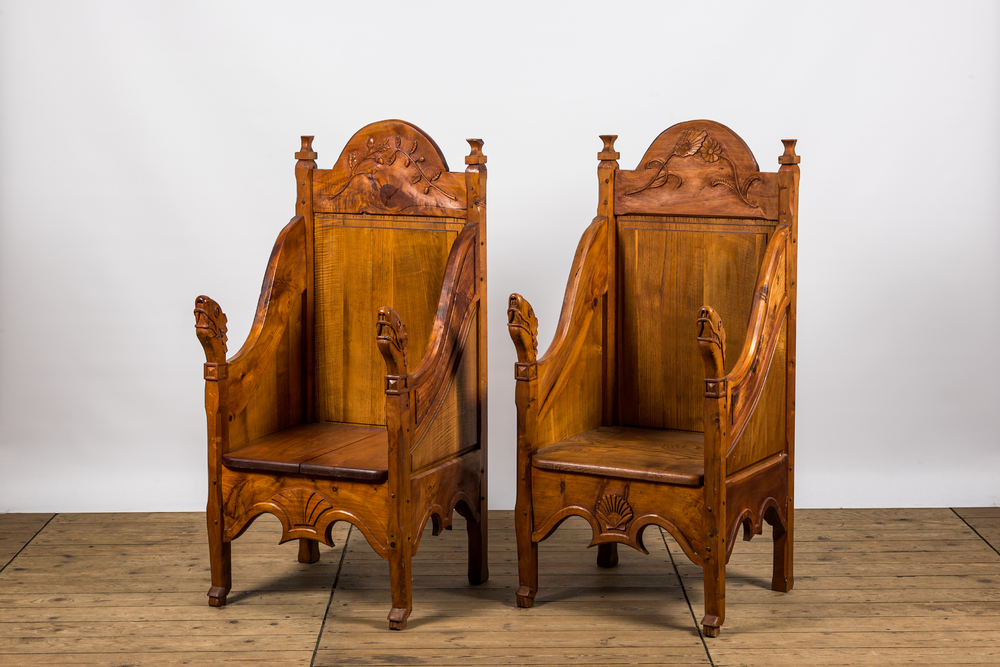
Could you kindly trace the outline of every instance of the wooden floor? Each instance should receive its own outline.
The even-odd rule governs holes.
[[[476,588],[465,577],[465,536],[456,515],[456,529],[436,538],[426,534],[414,563],[414,610],[406,632],[388,631],[389,581],[387,565],[344,523],[335,527],[337,548],[322,547],[322,561],[314,566],[297,564],[295,543],[275,546],[279,525],[273,517],[264,517],[233,545],[234,590],[225,609],[209,608],[207,546],[203,514],[0,514],[0,665],[610,665],[1000,665],[1000,508],[975,509],[799,510],[796,514],[796,588],[788,595],[770,591],[770,535],[738,543],[729,566],[727,619],[720,637],[703,639],[697,630],[703,603],[701,575],[669,537],[647,530],[648,557],[623,547],[619,566],[607,571],[596,567],[596,550],[588,550],[589,526],[572,519],[540,546],[541,589],[534,609],[522,610],[513,605],[517,579],[512,513],[491,512],[491,580]]]

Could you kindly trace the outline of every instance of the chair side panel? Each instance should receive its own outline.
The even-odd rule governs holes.
[[[480,326],[478,308],[469,323],[468,329],[461,334],[459,346],[461,350],[449,371],[445,398],[425,420],[430,424],[418,437],[411,451],[412,470],[417,473],[455,456],[479,448],[479,373],[478,346]],[[427,400],[417,390],[415,401]]]
[[[600,297],[596,307],[589,310],[589,319],[583,331],[573,342],[569,354],[556,382],[540,388],[538,422],[536,429],[536,447],[542,447],[601,425],[602,421],[603,390],[602,357],[603,327],[602,312],[606,295]]]
[[[257,390],[250,397],[245,408],[236,415],[230,425],[230,447],[237,447],[253,440],[300,423],[303,419],[305,384],[303,354],[304,298],[297,298],[293,302],[288,324],[278,344],[273,360],[260,377]]]
[[[774,354],[765,383],[756,407],[735,447],[728,456],[726,465],[727,475],[732,475],[758,462],[784,451],[786,440],[786,393],[787,371],[786,361],[787,333],[787,321],[782,326]]]
[[[702,305],[711,305],[722,316],[727,333],[728,371],[743,345],[750,316],[756,280],[773,224],[737,219],[705,219],[640,216],[622,216],[618,218],[619,336],[619,375],[621,424],[633,426],[704,431],[704,366],[697,343],[696,321]]]
[[[432,218],[354,215],[315,214],[315,323],[317,420],[378,425],[385,424],[385,362],[376,345],[377,310],[383,306],[392,307],[401,317],[407,328],[410,369],[418,365],[429,341],[449,253],[463,223]]]

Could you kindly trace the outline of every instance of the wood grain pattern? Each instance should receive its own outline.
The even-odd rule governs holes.
[[[379,220],[384,226],[361,227],[356,219],[353,225],[334,224],[343,221],[317,215],[316,247],[317,265],[316,289],[317,345],[317,415],[320,420],[377,425],[385,425],[384,363],[378,352],[373,335],[378,308],[390,304],[406,323],[414,358],[409,361],[414,369],[419,364],[430,339],[450,250],[458,234],[441,225],[428,229],[388,226],[389,220]]]
[[[512,512],[491,512],[493,575],[488,586],[469,586],[463,567],[467,549],[461,517],[435,540],[429,524],[413,561],[415,606],[406,634],[386,632],[383,618],[390,585],[383,559],[346,523],[334,526],[335,549],[320,544],[321,561],[311,566],[296,561],[296,545],[274,546],[279,520],[265,514],[240,539],[232,555],[242,583],[224,609],[204,606],[204,578],[209,568],[203,513],[107,513],[55,515],[0,576],[0,664],[23,665],[242,665],[429,664],[444,665],[574,664],[785,665],[816,667],[835,665],[995,665],[1000,638],[996,630],[1000,616],[1000,556],[964,522],[999,520],[998,508],[799,510],[797,539],[799,582],[787,596],[770,591],[771,544],[758,540],[738,544],[728,564],[727,633],[702,644],[692,612],[704,604],[701,569],[686,561],[674,539],[646,531],[647,556],[623,549],[617,566],[605,570],[594,564],[591,525],[571,517],[539,549],[546,584],[530,612],[516,607],[512,596],[519,583]],[[0,535],[37,522],[37,518],[0,514]]]
[[[480,583],[489,579],[486,504],[486,383],[485,286],[486,160],[481,139],[471,139],[466,172],[450,173],[437,145],[418,128],[402,121],[383,121],[365,127],[351,139],[332,170],[318,169],[310,135],[296,154],[296,216],[279,237],[266,272],[256,318],[248,341],[237,355],[227,361],[227,322],[221,307],[206,296],[195,301],[196,331],[204,349],[209,456],[208,530],[211,571],[210,605],[222,607],[232,589],[232,545],[260,515],[273,514],[280,519],[282,541],[299,540],[298,562],[312,565],[320,560],[319,542],[330,544],[336,522],[350,522],[388,564],[393,593],[388,627],[403,630],[412,608],[411,560],[425,522],[449,528],[455,510],[467,519],[469,582]]]
[[[698,225],[693,219],[681,222],[620,220],[619,261],[621,276],[620,317],[621,417],[623,425],[703,431],[703,386],[704,370],[692,330],[702,305],[712,303],[727,324],[749,321],[756,277],[768,239],[767,228],[736,232],[728,225]],[[738,350],[742,346],[741,327],[727,327],[731,345]]]
[[[691,432],[617,427],[599,427],[537,450],[532,459],[532,465],[537,468],[619,477],[623,479],[635,479],[700,487],[704,481],[704,437],[700,434]]]
[[[598,216],[580,240],[553,345],[537,359],[537,321],[530,305],[517,293],[510,297],[507,326],[517,352],[515,401],[517,406],[518,495],[515,511],[520,585],[515,595],[518,606],[531,607],[538,592],[538,547],[568,516],[583,516],[591,525],[601,567],[615,567],[618,541],[642,550],[641,530],[652,524],[667,529],[702,571],[705,591],[704,635],[716,637],[725,620],[726,562],[741,524],[747,539],[761,532],[764,521],[774,526],[772,589],[786,592],[792,588],[796,266],[798,162],[793,140],[785,140],[778,173],[762,173],[745,143],[727,127],[710,121],[691,121],[670,127],[653,142],[636,171],[619,170],[614,135],[603,135],[598,170]]]

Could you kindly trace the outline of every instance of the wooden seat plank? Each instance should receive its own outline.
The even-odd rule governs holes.
[[[627,427],[610,427],[604,426],[571,437],[540,449],[532,459],[533,466],[541,469],[634,479],[689,486],[701,486],[704,482],[704,434],[695,432]]]
[[[306,474],[319,477],[336,477],[374,481],[384,481],[387,476],[387,434],[384,428],[348,424],[326,423],[310,423],[297,425],[252,441],[224,456],[223,461],[227,468],[238,470],[275,472],[285,474]],[[302,469],[302,464],[311,463],[322,458],[322,464],[309,466],[307,471]],[[367,447],[380,450],[381,454],[375,452],[365,453]],[[345,451],[345,459],[339,458],[341,450]],[[375,467],[366,466],[370,461]]]
[[[363,439],[345,445],[334,450],[323,453],[301,464],[300,472],[309,476],[322,477],[355,479],[377,483],[385,481],[388,477],[388,432],[384,429],[375,429],[377,432]]]

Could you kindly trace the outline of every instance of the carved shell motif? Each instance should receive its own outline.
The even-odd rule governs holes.
[[[633,517],[633,510],[627,501],[623,496],[615,494],[608,494],[601,498],[597,506],[597,516],[603,523],[606,530],[613,531],[624,531],[627,525]]]
[[[288,517],[290,525],[294,527],[315,527],[321,516],[326,512],[333,509],[331,503],[318,493],[304,488],[291,488],[283,491],[273,497],[272,501],[279,505]]]

